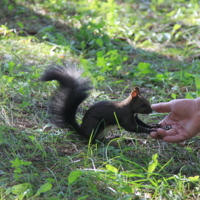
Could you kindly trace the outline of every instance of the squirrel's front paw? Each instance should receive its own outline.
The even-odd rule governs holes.
[[[151,128],[150,130],[149,128],[149,132],[157,132],[157,129],[155,129]]]
[[[161,125],[162,124],[155,124],[151,125],[151,128],[162,128]]]

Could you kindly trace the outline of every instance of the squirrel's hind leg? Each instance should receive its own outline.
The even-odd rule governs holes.
[[[87,118],[89,119],[85,119],[81,126],[81,132],[83,136],[93,143],[96,139],[101,140],[105,137],[104,134],[104,130],[106,127],[104,120],[100,121],[98,119],[92,118]]]

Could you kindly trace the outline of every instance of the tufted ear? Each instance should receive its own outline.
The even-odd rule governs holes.
[[[138,97],[139,93],[140,95],[139,87],[135,87],[133,91],[131,93],[131,97],[133,98]]]

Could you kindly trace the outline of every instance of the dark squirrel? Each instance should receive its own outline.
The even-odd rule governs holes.
[[[143,133],[150,133],[151,131],[155,131],[154,127],[146,124],[141,120],[138,117],[137,113],[148,114],[152,112],[151,106],[147,99],[141,95],[138,87],[135,87],[134,89],[126,99],[121,101],[101,101],[96,103],[87,110],[82,120],[82,124],[80,126],[76,120],[76,114],[78,107],[88,96],[89,92],[92,88],[91,83],[89,79],[82,76],[83,71],[76,67],[67,67],[57,66],[59,67],[50,68],[45,71],[41,78],[42,81],[50,81],[54,80],[58,81],[60,85],[56,93],[52,98],[50,107],[50,111],[54,124],[62,128],[69,128],[77,133],[82,136],[93,142],[97,139],[103,139],[106,131],[114,126],[118,126],[118,124],[126,130],[130,132]]]

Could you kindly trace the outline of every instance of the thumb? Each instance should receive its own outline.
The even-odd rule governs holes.
[[[151,106],[153,110],[159,113],[164,113],[171,112],[171,108],[172,102],[166,102],[168,103],[164,103],[152,104]]]

